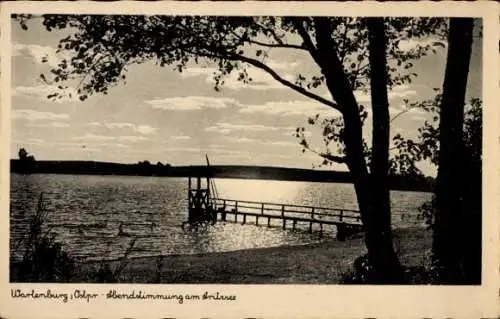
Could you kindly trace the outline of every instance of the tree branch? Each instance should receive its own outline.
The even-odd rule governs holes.
[[[303,50],[308,50],[304,47],[299,45],[291,44],[284,44],[286,43],[280,44],[276,44],[266,43],[254,40],[250,40],[249,38],[248,43],[249,43],[258,45],[266,47],[275,48],[289,48]]]
[[[399,117],[404,114],[407,113],[413,109],[417,107],[418,106],[412,106],[402,111],[394,116],[390,119],[389,123],[391,123]]]
[[[260,69],[266,72],[277,81],[285,86],[290,88],[303,95],[323,104],[333,108],[339,110],[338,106],[335,102],[328,100],[297,85],[287,80],[282,77],[275,71],[264,63],[258,60],[234,53],[224,52],[215,52],[210,49],[205,49],[210,52],[190,52],[196,55],[196,54],[205,56],[211,58],[225,59],[235,61],[239,61],[247,63]]]
[[[302,146],[309,151],[316,154],[321,157],[332,162],[334,162],[338,164],[345,164],[347,160],[345,156],[339,156],[333,155],[329,153],[323,153],[310,148],[307,142],[303,143],[301,143]]]
[[[275,71],[265,64],[257,60],[243,56],[235,55],[236,59],[247,63],[252,65],[265,71],[269,74],[276,80],[280,83],[288,87],[293,89],[297,92],[305,96],[313,99],[317,101],[333,108],[339,111],[338,105],[334,102],[330,101],[299,86],[294,84],[287,80],[283,78]]]
[[[344,25],[345,28],[344,33],[342,39],[342,51],[340,54],[340,63],[343,64],[347,51],[346,47],[346,43],[348,30],[347,25],[347,20]]]
[[[322,65],[318,63],[316,51],[317,51],[317,49],[312,41],[312,40],[304,26],[301,20],[295,22],[295,26],[299,34],[303,40],[303,46],[309,51],[311,55],[318,65]]]
[[[251,39],[247,36],[247,32],[244,33],[243,36],[239,35],[233,30],[230,31],[231,34],[240,40],[240,44],[239,42],[238,45],[245,42],[252,44],[255,44],[261,46],[272,48],[289,48],[293,49],[306,50],[306,48],[300,45],[293,44],[289,44],[282,41],[271,29],[267,29],[262,26],[263,25],[257,24],[259,27],[266,31],[271,32],[276,43],[268,43],[255,40]]]
[[[279,44],[285,44],[282,40],[276,33],[272,28],[270,28],[266,27],[259,23],[255,22],[255,24],[263,30],[269,32],[272,36],[275,41]]]

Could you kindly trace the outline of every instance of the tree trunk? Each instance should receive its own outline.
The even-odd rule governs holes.
[[[348,167],[352,177],[365,234],[365,241],[368,253],[368,258],[373,273],[369,279],[371,283],[387,284],[400,282],[399,262],[393,248],[390,227],[390,212],[388,198],[374,196],[374,190],[381,186],[371,182],[363,150],[362,124],[357,103],[351,87],[344,72],[343,67],[336,54],[335,46],[331,38],[331,22],[326,18],[315,18],[317,49],[313,56],[322,70],[328,88],[341,110],[344,121],[344,134],[343,138]],[[385,170],[382,166],[380,171]],[[382,79],[382,83],[387,83]]]
[[[439,140],[440,146],[436,193],[436,202],[437,206],[433,236],[433,248],[434,258],[438,268],[441,283],[459,283],[463,277],[463,262],[464,240],[467,234],[465,214],[462,204],[462,194],[464,182],[461,172],[464,168],[463,163],[463,152],[464,148],[463,135],[464,107],[467,82],[471,54],[473,23],[472,18],[451,18],[448,39],[448,53],[443,88],[443,92],[440,110]]]
[[[388,175],[389,169],[389,148],[390,128],[389,105],[387,89],[388,77],[387,70],[386,49],[387,41],[385,33],[384,18],[366,18],[369,35],[369,42],[368,47],[369,51],[372,116],[372,138],[371,179],[370,184],[372,188],[372,216],[376,216],[372,222],[378,231],[371,233],[369,240],[376,242],[383,247],[381,260],[375,260],[382,265],[381,269],[387,273],[379,274],[381,278],[393,278],[397,281],[403,280],[403,274],[397,257],[392,246],[390,194]]]

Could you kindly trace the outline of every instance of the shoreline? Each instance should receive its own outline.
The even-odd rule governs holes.
[[[261,248],[244,249],[233,251],[184,255],[180,254],[145,257],[140,256],[127,258],[123,265],[119,260],[107,261],[93,261],[76,264],[75,275],[71,282],[96,282],[95,275],[103,265],[112,270],[123,267],[113,280],[119,283],[153,283],[190,284],[194,283],[215,284],[337,284],[342,279],[342,275],[349,272],[355,259],[366,252],[363,234],[357,234],[344,241],[339,241],[331,239],[318,243]],[[424,266],[427,261],[427,251],[431,248],[432,238],[432,231],[418,227],[393,229],[394,245],[403,266],[418,267]]]

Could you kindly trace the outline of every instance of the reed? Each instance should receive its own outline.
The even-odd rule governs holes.
[[[63,248],[61,244],[57,242],[55,237],[50,228],[44,231],[44,225],[47,220],[48,214],[42,192],[39,197],[36,209],[32,216],[30,217],[27,235],[18,242],[18,249],[23,249],[23,256],[20,262],[11,261],[11,265],[10,280],[16,282],[68,282],[72,277],[74,270],[75,261]]]

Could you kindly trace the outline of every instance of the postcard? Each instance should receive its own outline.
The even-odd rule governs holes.
[[[1,3],[1,48],[2,191],[0,315],[6,318],[379,318],[483,318],[500,316],[499,284],[499,172],[498,167],[500,114],[498,106],[498,6],[493,3],[335,2],[23,2]]]

